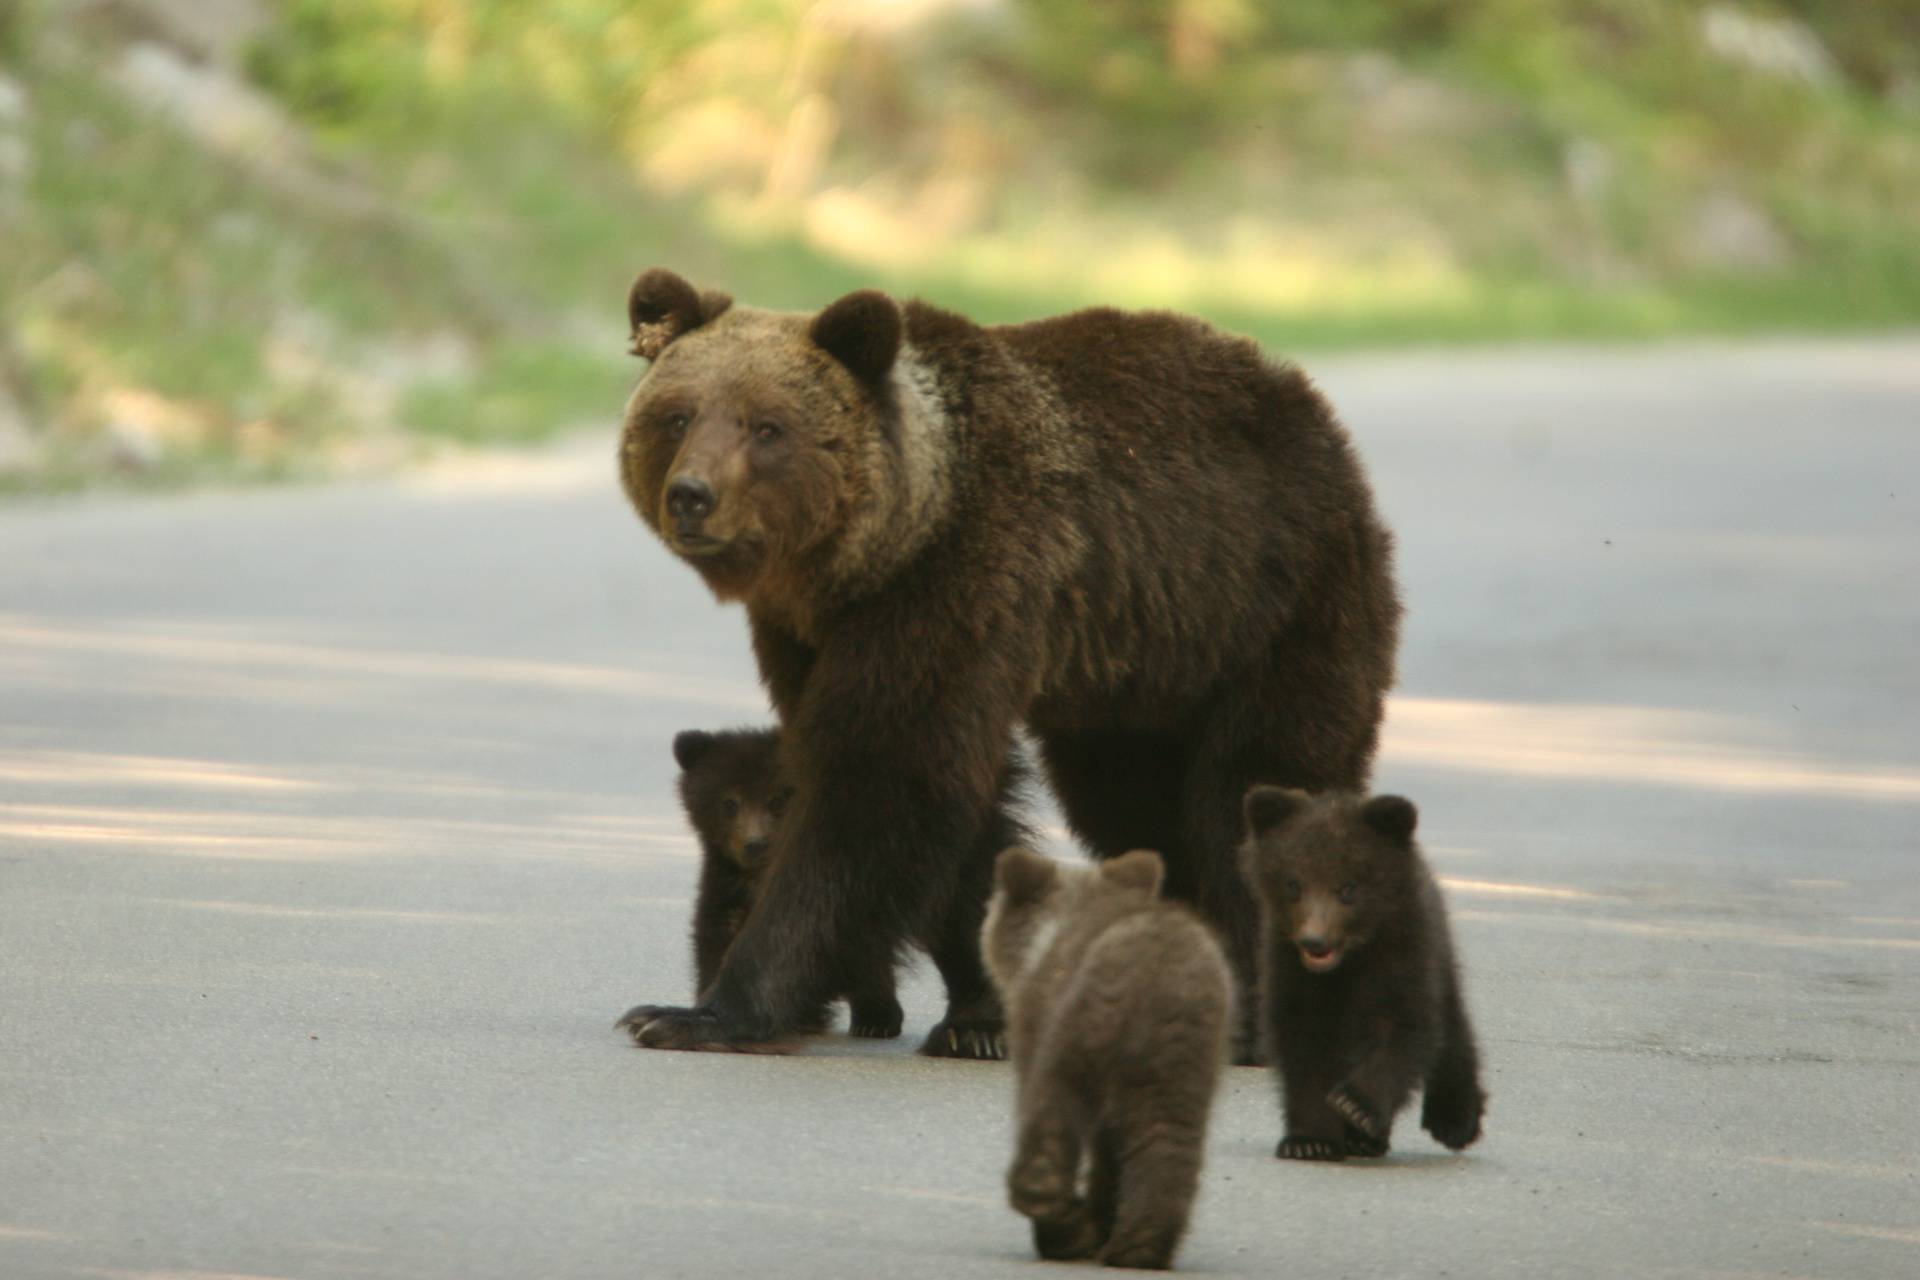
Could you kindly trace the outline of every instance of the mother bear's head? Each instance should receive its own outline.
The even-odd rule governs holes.
[[[868,290],[848,294],[816,314],[781,313],[734,305],[726,294],[699,291],[670,270],[653,269],[639,276],[628,297],[633,351],[651,363],[625,408],[621,458],[622,484],[640,517],[725,600],[806,597],[887,573],[939,519],[946,507],[946,427],[929,379],[904,343],[902,309],[884,293]]]

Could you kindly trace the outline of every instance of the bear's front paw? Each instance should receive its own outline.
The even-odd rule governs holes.
[[[1350,1090],[1343,1086],[1337,1087],[1328,1094],[1326,1102],[1351,1126],[1370,1138],[1379,1139],[1385,1137],[1386,1123],[1372,1109]]]
[[[891,1039],[900,1035],[905,1013],[896,998],[850,1000],[849,1005],[849,1021],[848,1034],[855,1037]]]
[[[714,1010],[706,1007],[687,1008],[670,1006],[640,1005],[629,1010],[616,1024],[616,1028],[627,1030],[636,1045],[646,1048],[705,1051],[778,1053],[787,1051],[789,1047],[765,1038],[742,1034]]]
[[[1377,1158],[1385,1156],[1389,1152],[1390,1144],[1389,1138],[1369,1136],[1349,1124],[1344,1135],[1344,1143],[1346,1154],[1351,1157],[1366,1158]]]
[[[976,1022],[947,1018],[936,1024],[918,1049],[920,1053],[927,1056],[981,1060],[1004,1060],[1008,1055],[1003,1022],[997,1020]]]
[[[1283,1138],[1276,1149],[1276,1158],[1316,1161],[1342,1161],[1346,1154],[1344,1144],[1340,1141],[1289,1135]]]
[[[1423,1106],[1422,1125],[1434,1139],[1451,1150],[1460,1151],[1482,1137],[1482,1119],[1484,1111],[1484,1096],[1476,1089],[1459,1096],[1429,1094]]]

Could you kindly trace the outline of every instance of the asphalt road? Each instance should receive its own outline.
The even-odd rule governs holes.
[[[612,476],[612,430],[545,455],[459,463],[382,484],[16,506],[0,512],[0,1278],[1035,1276],[1022,1223],[1002,1202],[1011,1091],[1004,1065],[922,1061],[910,1047],[940,1011],[926,971],[907,983],[908,1036],[883,1044],[830,1035],[782,1059],[639,1052],[611,1024],[629,1004],[684,995],[694,852],[670,797],[672,732],[763,719],[739,612],[719,609],[625,512]],[[1915,1276],[1920,1253],[1920,339],[1339,359],[1316,367],[1359,439],[1400,542],[1410,619],[1377,782],[1419,801],[1430,855],[1447,880],[1493,1093],[1485,1142],[1453,1157],[1404,1121],[1390,1160],[1337,1168],[1274,1161],[1280,1118],[1267,1073],[1236,1069],[1222,1097],[1183,1269],[1199,1274],[1316,1276]]]

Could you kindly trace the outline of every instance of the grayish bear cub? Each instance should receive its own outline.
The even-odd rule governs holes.
[[[1298,790],[1255,785],[1245,797],[1246,838],[1241,863],[1262,904],[1266,945],[1262,987],[1270,1047],[1281,1078],[1286,1125],[1278,1157],[1329,1161],[1387,1153],[1393,1119],[1417,1087],[1424,1087],[1422,1126],[1446,1147],[1459,1150],[1479,1138],[1485,1099],[1442,898],[1413,838],[1417,810],[1400,796],[1314,798]]]
[[[1017,846],[1002,852],[983,936],[986,964],[1004,999],[1017,1085],[1017,1147],[1008,1178],[1011,1205],[1032,1220],[1035,1248],[1046,1259],[1095,1256],[1106,1265],[1165,1269],[1180,1242],[1197,1189],[1210,1108],[1226,1053],[1233,1006],[1232,972],[1211,930],[1191,910],[1159,899],[1164,866],[1157,854],[1137,850],[1095,869],[1070,868]],[[1082,1195],[1082,1162],[1090,1165]]]

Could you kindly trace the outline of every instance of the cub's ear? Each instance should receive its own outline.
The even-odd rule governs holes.
[[[1012,846],[1003,850],[998,857],[995,870],[997,887],[1012,901],[1023,902],[1038,899],[1050,890],[1058,880],[1059,868],[1053,860],[1021,846]]]
[[[1243,808],[1247,829],[1250,835],[1260,836],[1276,828],[1305,810],[1311,803],[1311,798],[1305,791],[1262,784],[1257,784],[1250,788],[1244,797]]]
[[[1417,809],[1408,799],[1395,795],[1381,795],[1369,799],[1361,808],[1361,818],[1379,833],[1395,841],[1405,842],[1411,839],[1417,823]]]
[[[672,341],[715,318],[729,308],[732,300],[728,295],[714,291],[699,294],[684,278],[664,268],[653,268],[640,275],[630,290],[628,306],[633,354],[649,360],[656,359]]]
[[[902,337],[902,318],[899,308],[889,296],[876,290],[863,290],[846,295],[820,312],[813,320],[809,330],[809,338],[868,386],[879,386],[893,367]]]
[[[672,745],[674,758],[681,768],[688,771],[693,770],[714,744],[714,735],[706,731],[688,730],[675,735]]]
[[[1164,875],[1164,864],[1159,854],[1149,850],[1133,850],[1100,866],[1100,874],[1106,882],[1120,888],[1144,890],[1150,894],[1158,894]]]

